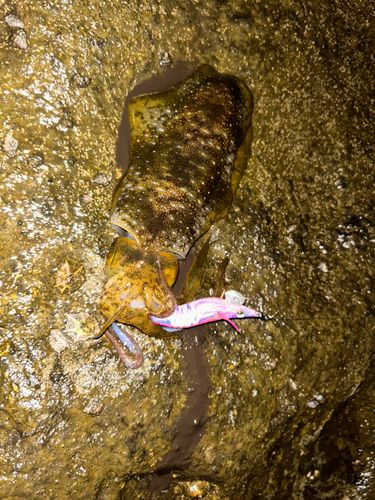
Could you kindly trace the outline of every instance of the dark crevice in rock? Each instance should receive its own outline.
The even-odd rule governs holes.
[[[204,425],[206,421],[209,404],[209,396],[211,385],[209,367],[204,351],[204,326],[189,329],[181,332],[182,346],[181,352],[184,362],[184,375],[188,382],[188,392],[185,406],[179,417],[175,430],[175,435],[170,449],[164,457],[156,470],[149,489],[149,500],[153,500],[153,496],[169,486],[172,480],[172,472],[184,470],[188,468],[192,451],[198,443],[205,431]],[[179,277],[173,289],[176,295],[180,295],[188,272],[193,262],[195,256],[193,250],[180,265]]]
[[[208,364],[204,353],[203,342],[204,327],[191,328],[182,334],[183,342],[182,351],[185,375],[188,381],[188,393],[185,408],[181,413],[175,429],[175,436],[170,449],[165,456],[155,472],[149,491],[149,500],[152,500],[154,493],[158,493],[170,485],[173,472],[186,470],[190,464],[190,457],[193,449],[197,445],[205,431],[205,423],[207,419],[207,414],[209,399],[209,394],[211,385]]]

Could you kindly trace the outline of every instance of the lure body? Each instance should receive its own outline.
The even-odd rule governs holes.
[[[197,300],[178,306],[171,315],[165,318],[160,318],[151,316],[151,320],[164,328],[171,329],[182,329],[189,328],[216,321],[224,320],[230,323],[238,332],[240,331],[230,319],[255,318],[266,320],[267,318],[264,314],[246,306],[235,304],[224,299],[220,298],[211,298],[211,297]]]

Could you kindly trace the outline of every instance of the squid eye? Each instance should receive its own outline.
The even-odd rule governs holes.
[[[238,310],[236,316],[237,314],[237,318],[244,318],[245,316],[245,312],[242,310]]]

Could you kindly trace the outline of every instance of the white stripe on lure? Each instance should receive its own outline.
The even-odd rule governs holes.
[[[224,320],[231,324],[236,331],[240,332],[236,325],[230,319],[255,318],[266,320],[270,319],[264,313],[258,312],[248,307],[230,302],[222,298],[203,298],[178,306],[173,313],[173,314],[165,318],[150,316],[151,320],[155,323],[168,330],[183,329],[198,326],[206,323]]]

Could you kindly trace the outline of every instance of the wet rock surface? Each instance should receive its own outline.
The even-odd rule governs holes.
[[[368,498],[374,497],[372,419],[373,410],[374,294],[374,105],[373,6],[366,2],[278,2],[260,3],[213,1],[201,6],[184,2],[117,3],[113,6],[78,2],[22,2],[0,5],[0,68],[2,91],[0,96],[1,298],[0,374],[2,386],[0,409],[0,489],[4,498],[96,499],[247,499]],[[199,332],[184,333],[184,349],[177,340],[162,342],[132,331],[145,353],[144,367],[135,371],[125,370],[107,341],[69,335],[69,315],[88,315],[101,324],[103,320],[95,304],[104,282],[104,257],[115,234],[107,223],[113,190],[121,173],[115,163],[117,134],[126,95],[134,85],[178,61],[206,64],[244,79],[255,99],[253,153],[228,217],[216,225],[204,294],[214,290],[217,267],[226,254],[231,256],[226,275],[227,286],[247,297],[247,304],[276,317],[272,322],[240,321],[241,335],[225,324],[214,324]],[[16,47],[13,37],[21,32],[26,45]]]

